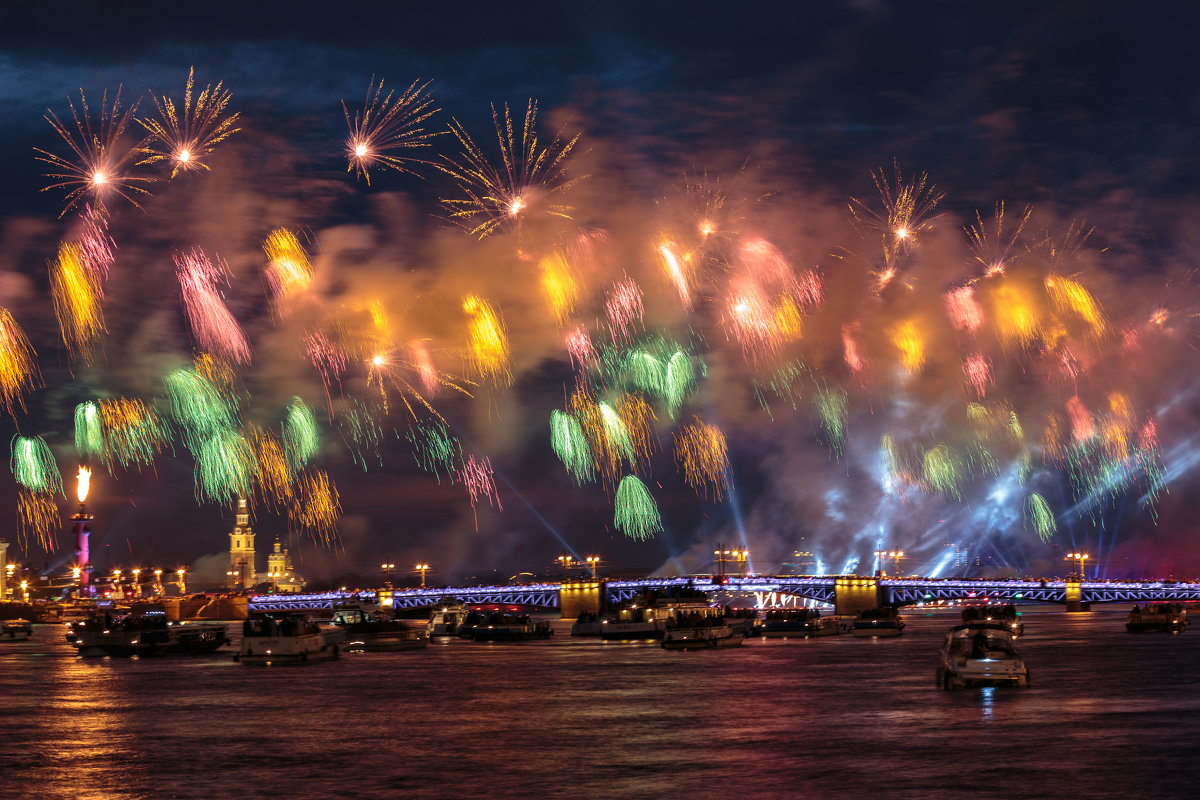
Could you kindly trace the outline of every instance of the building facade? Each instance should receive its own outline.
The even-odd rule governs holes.
[[[247,502],[244,498],[239,498],[235,525],[230,534],[230,558],[226,586],[230,591],[251,590],[258,583],[255,565],[255,535],[249,523],[249,514]]]

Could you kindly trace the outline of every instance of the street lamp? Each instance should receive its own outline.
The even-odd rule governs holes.
[[[591,571],[593,579],[597,579],[597,571],[600,560],[600,556],[589,556],[585,559]]]
[[[21,582],[21,589],[23,596],[25,602],[29,602],[28,581],[23,579]]]
[[[5,592],[5,596],[11,596],[14,592],[12,585],[12,580],[15,564],[11,563],[7,563],[5,566],[6,573]],[[0,597],[0,599],[6,599],[6,597]]]
[[[884,563],[886,559],[894,559],[897,578],[901,576],[900,567],[900,559],[905,556],[904,551],[890,551],[876,550],[873,554],[877,560],[878,570],[886,575]]]
[[[386,588],[392,588],[393,583],[392,578],[392,571],[395,567],[395,563],[386,562],[381,564],[381,568],[384,572],[385,584]]]
[[[271,579],[271,593],[274,594],[277,592],[277,579],[284,574],[280,572],[269,572],[268,575]]]
[[[141,570],[140,568],[134,568],[132,572],[134,579],[134,597],[141,597],[141,590],[139,577]]]
[[[426,586],[426,572],[431,566],[427,563],[420,563],[415,566],[421,573],[421,587],[423,590]]]
[[[177,580],[180,596],[186,594],[185,575],[185,569],[181,567],[176,570]]]
[[[163,589],[161,581],[161,577],[163,570],[160,568],[155,568],[154,571],[155,578],[154,585],[154,591],[155,595],[160,595],[163,593]]]
[[[1090,557],[1089,554],[1078,552],[1073,552],[1066,555],[1067,559],[1072,561],[1074,567],[1077,563],[1079,581],[1085,580],[1085,560]],[[1074,571],[1071,576],[1074,577]]]

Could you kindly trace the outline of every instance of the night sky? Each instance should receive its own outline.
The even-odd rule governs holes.
[[[1200,550],[1190,506],[1197,483],[1197,200],[1200,63],[1191,49],[1198,14],[1190,3],[829,3],[415,5],[222,4],[173,8],[151,3],[4,12],[0,53],[0,301],[35,349],[42,381],[3,420],[5,434],[45,438],[68,485],[58,507],[73,514],[75,406],[89,400],[138,397],[165,415],[163,376],[189,364],[202,346],[186,315],[173,256],[197,248],[229,265],[222,299],[254,354],[238,371],[241,423],[277,431],[291,397],[302,397],[321,426],[322,444],[308,467],[330,475],[344,512],[333,544],[288,528],[287,515],[257,503],[254,522],[262,552],[280,534],[308,577],[377,576],[379,562],[432,563],[435,582],[545,572],[558,554],[600,555],[612,570],[708,571],[716,543],[750,547],[756,569],[773,572],[797,550],[814,551],[824,572],[870,571],[872,550],[904,548],[905,571],[951,575],[954,543],[1016,574],[1062,574],[1064,552],[1086,548],[1107,576],[1200,575]],[[68,120],[83,91],[94,114],[105,90],[150,119],[156,97],[180,99],[191,66],[198,88],[222,81],[240,130],[214,146],[206,171],[171,176],[161,163],[131,169],[154,180],[137,207],[111,196],[105,205],[116,258],[103,285],[103,334],[89,359],[72,352],[58,330],[47,267],[61,243],[79,235],[81,206],[66,213],[33,148],[71,156],[43,114]],[[628,331],[630,343],[683,349],[698,378],[678,409],[642,391],[655,416],[646,450],[617,470],[642,480],[662,515],[663,531],[639,542],[614,526],[614,498],[600,480],[578,486],[551,447],[550,417],[582,383],[596,404],[638,395],[617,377],[576,369],[564,341],[581,328],[599,349],[616,338],[604,306],[621,280],[639,286],[645,313]],[[148,468],[96,470],[92,558],[99,568],[149,562],[223,573],[231,508],[196,498],[190,448],[177,435]],[[539,148],[577,139],[555,185],[533,186],[524,214],[481,239],[453,223],[441,201],[466,196],[443,167],[464,157],[449,127],[456,120],[493,165],[500,161],[491,107],[513,109],[518,145],[528,100],[537,100]],[[361,355],[364,319],[373,319],[375,343],[423,343],[443,377],[459,376],[472,397],[444,387],[427,398],[467,456],[491,460],[501,511],[480,495],[473,510],[462,481],[422,470],[406,436],[435,415],[385,381],[388,408]],[[373,167],[369,183],[346,170],[346,115],[361,110],[372,78],[397,91],[429,80],[431,146],[410,152],[409,173]],[[278,227],[295,231],[313,264],[312,282],[285,304],[274,299],[262,242]],[[701,422],[723,432],[729,457],[720,482],[692,489],[674,454],[679,436]],[[468,296],[484,300],[505,324],[510,357],[499,380],[470,358]],[[346,366],[329,399],[301,341],[316,330],[343,344]],[[542,287],[547,261],[561,255],[578,290],[571,307],[556,316]],[[893,195],[914,189],[913,236],[896,245],[877,183]],[[754,290],[772,309],[754,328],[735,319],[736,295]],[[665,270],[663,242],[690,254],[687,299]],[[65,565],[71,547],[65,524],[53,553],[25,549],[29,562]],[[1055,532],[1038,536],[1034,495],[1054,513]],[[352,434],[351,413],[367,413],[377,442]],[[17,513],[9,511],[0,532],[22,551]],[[961,367],[974,354],[990,376],[975,386]],[[0,480],[0,505],[15,510],[18,485]],[[962,317],[964,290],[984,319]]]

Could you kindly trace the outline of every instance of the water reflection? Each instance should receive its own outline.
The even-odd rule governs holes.
[[[996,687],[991,686],[981,688],[981,721],[992,723],[994,712],[994,707]]]

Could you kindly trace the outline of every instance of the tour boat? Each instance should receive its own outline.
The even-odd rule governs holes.
[[[859,637],[894,637],[902,634],[905,624],[894,607],[881,607],[863,611],[855,619],[852,626],[852,635]]]
[[[600,636],[605,640],[633,640],[662,639],[671,620],[689,617],[709,617],[720,614],[721,610],[700,599],[680,599],[672,596],[646,598],[648,603],[631,605],[602,620]],[[697,593],[702,599],[703,593]]]
[[[1182,605],[1174,603],[1147,604],[1143,609],[1136,605],[1131,610],[1126,627],[1128,632],[1157,632],[1180,633],[1184,632],[1190,624],[1186,611]]]
[[[800,609],[776,610],[766,612],[759,629],[759,634],[765,637],[810,637],[836,635],[843,631],[843,623],[835,616],[821,616],[819,610],[814,608],[804,608]]]
[[[533,621],[529,615],[517,613],[489,612],[480,612],[472,611],[467,615],[463,625],[468,637],[475,641],[504,642],[548,639],[554,635],[549,621]]]
[[[179,622],[170,621],[162,611],[124,614],[97,613],[70,627],[80,656],[155,656],[173,654],[205,654],[214,652],[229,642],[224,624]]]
[[[305,663],[337,658],[346,639],[346,631],[339,627],[322,628],[318,623],[298,614],[259,615],[244,622],[241,649],[234,659],[243,663],[260,664],[285,663]]]
[[[693,627],[681,627],[669,626],[665,632],[661,643],[663,648],[669,650],[711,649],[741,645],[745,637],[743,633],[735,630],[726,624],[706,624]]]
[[[977,685],[1008,685],[1021,687],[1028,686],[1030,681],[1029,670],[1015,648],[1015,636],[1007,625],[981,622],[957,626],[949,631],[942,646],[936,676],[937,684],[946,690]]]
[[[408,626],[401,620],[369,612],[358,606],[344,605],[335,608],[331,623],[345,631],[346,637],[345,649],[349,650],[369,652],[393,651],[419,649],[427,646],[428,640],[425,630]]]
[[[11,619],[0,622],[0,642],[24,641],[30,638],[33,633],[33,627],[31,621],[20,619]]]

